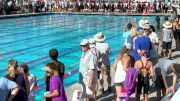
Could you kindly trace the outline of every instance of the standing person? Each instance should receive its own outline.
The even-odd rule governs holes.
[[[0,77],[0,95],[1,101],[13,101],[14,97],[18,94],[19,88],[19,86],[14,82],[4,77]]]
[[[126,77],[127,68],[130,67],[131,62],[131,58],[129,54],[130,50],[131,49],[127,49],[131,47],[126,48],[128,47],[126,46],[124,46],[121,52],[115,60],[113,67],[115,72],[114,80],[116,91],[116,96],[117,94],[116,101],[119,101],[120,99],[120,93],[122,92],[122,88]]]
[[[157,34],[155,33],[155,29],[153,25],[150,25],[149,33],[146,35],[150,38],[152,45],[152,50],[150,52],[150,59],[154,66],[158,61],[158,50],[159,42]]]
[[[35,88],[37,85],[36,77],[32,74],[29,74],[29,67],[26,65],[22,65],[20,66],[22,73],[24,73],[28,78],[28,79],[30,86],[30,92],[28,97],[28,101],[35,101]]]
[[[149,34],[149,27],[150,29],[149,24],[144,24],[143,27],[143,32],[145,33],[139,33],[139,35],[135,38],[134,43],[135,49],[139,55],[140,54],[142,53],[142,50],[145,50],[147,54],[147,58],[150,58],[150,51],[152,48],[152,46],[150,38],[147,36],[146,36],[148,32]]]
[[[174,95],[176,87],[177,77],[176,71],[174,67],[174,63],[173,60],[166,59],[162,57],[163,58],[159,59],[158,64],[156,65],[157,67],[155,69],[156,72],[159,68],[159,73],[155,75],[159,75],[157,76],[156,77],[155,86],[157,90],[157,97],[159,101],[161,98],[161,91],[163,95],[164,93],[164,95],[169,93],[169,89],[168,84],[169,80],[168,82],[167,75],[168,75],[172,73],[173,73],[172,86],[172,87],[171,91]]]
[[[160,30],[160,16],[156,16],[157,29]]]
[[[44,70],[48,73],[46,74],[50,76],[50,80],[49,87],[50,85],[49,89],[49,93],[45,93],[44,96],[46,98],[51,98],[51,101],[67,101],[67,98],[66,97],[64,88],[62,80],[59,74],[59,69],[55,62],[49,62],[51,63],[47,63],[47,65],[42,69]]]
[[[63,63],[59,61],[58,60],[58,56],[59,54],[57,49],[53,48],[54,49],[50,49],[49,52],[49,56],[53,62],[55,62],[58,67],[59,75],[60,76],[62,81],[63,81],[64,76],[64,72],[65,68],[64,63]],[[46,74],[45,75],[45,79],[46,87],[46,91],[49,91],[49,87],[48,89],[49,86],[50,78],[51,77]],[[46,101],[52,101],[50,99],[46,99]]]
[[[134,67],[138,69],[139,74],[138,75],[137,90],[137,101],[140,101],[140,96],[142,88],[143,87],[144,91],[143,89],[144,93],[143,91],[144,99],[144,101],[148,101],[148,97],[149,85],[149,76],[155,77],[154,76],[154,72],[152,63],[149,59],[148,61],[145,50],[142,50],[141,54],[140,52],[141,59],[135,62],[135,63]]]
[[[12,59],[11,59],[8,64],[8,71],[9,73],[4,77],[8,78],[8,79],[13,81],[17,83],[20,88],[18,93],[17,96],[12,100],[15,101],[28,101],[28,97],[30,90],[29,82],[27,76],[23,73],[17,73],[18,62],[16,60]]]
[[[98,67],[96,67],[97,71],[96,73],[98,74],[96,74],[97,78],[97,85],[96,94],[98,90],[98,85],[100,85],[100,79],[99,81],[100,77],[100,66],[102,61],[100,52],[95,48],[95,40],[92,38],[91,38],[87,41],[89,41],[89,45],[90,49],[96,57],[97,62],[96,60],[97,64],[96,66]],[[95,93],[95,97],[96,99],[96,95]]]
[[[83,39],[80,43],[81,51],[82,51],[82,55],[80,61],[79,74],[80,72],[79,77],[79,82],[82,86],[82,91],[83,91],[82,95],[82,99],[85,101],[94,101],[97,99],[94,99],[94,95],[95,93],[97,80],[96,77],[97,58],[96,57],[90,49],[89,47],[89,43],[87,39]]]
[[[172,51],[171,46],[172,48],[172,40],[173,36],[172,25],[169,21],[165,21],[167,22],[163,23],[163,27],[164,27],[162,30],[162,42],[163,40],[162,45],[163,51],[163,55],[165,58],[167,54],[165,53],[167,49],[168,51],[168,57],[166,58],[171,58]]]
[[[104,84],[104,76],[107,75],[108,89],[109,92],[111,92],[111,82],[110,69],[111,71],[110,65],[110,61],[109,57],[111,52],[110,53],[110,48],[108,43],[105,42],[105,38],[106,38],[102,32],[97,33],[95,36],[94,34],[94,38],[96,42],[96,48],[99,52],[100,50],[102,60],[101,67],[100,82],[101,86],[100,84],[102,90],[100,91],[103,93],[104,93],[104,89],[103,84],[104,86],[103,82]]]
[[[126,38],[131,34],[131,28],[133,27],[132,23],[128,23],[126,27],[127,31],[123,33],[123,37]]]

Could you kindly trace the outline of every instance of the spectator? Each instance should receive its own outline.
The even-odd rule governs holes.
[[[8,79],[13,81],[17,83],[20,88],[18,93],[16,97],[15,97],[13,101],[28,101],[28,94],[29,96],[30,88],[28,78],[24,73],[19,73],[17,72],[18,62],[16,60],[12,59],[11,59],[8,64],[8,71],[9,73],[4,77],[8,78]]]
[[[122,92],[122,88],[126,77],[126,73],[129,66],[130,68],[131,60],[131,56],[129,55],[130,49],[127,49],[132,47],[130,45],[130,47],[128,46],[129,44],[129,43],[125,45],[127,46],[124,46],[121,52],[115,60],[113,67],[115,72],[114,79],[115,86],[116,90],[116,96],[117,94],[116,101],[119,101],[120,99],[120,93]]]
[[[163,58],[159,59],[158,63],[155,68],[156,73],[156,77],[155,86],[157,90],[157,97],[159,101],[161,98],[161,91],[164,95],[167,94],[171,91],[173,94],[175,93],[177,77],[176,71],[174,67],[174,62],[172,60],[166,59],[165,59],[162,57]],[[173,73],[172,85],[172,89],[169,89],[168,84],[169,80],[168,82],[167,75],[171,73],[172,73]]]
[[[82,99],[85,101],[94,101],[97,99],[94,99],[94,95],[95,93],[97,80],[96,75],[97,59],[96,57],[90,49],[89,47],[89,43],[87,39],[83,39],[80,43],[82,52],[82,56],[80,60],[79,75],[79,82],[82,86],[82,91],[83,91],[82,95]]]
[[[143,33],[138,33],[141,35],[138,35],[138,36],[134,41],[135,49],[139,55],[140,53],[141,55],[143,49],[144,50],[147,52],[147,58],[151,57],[150,56],[150,50],[152,49],[152,45],[149,37],[141,34],[143,34]],[[143,27],[143,28],[144,34],[148,33],[149,33],[149,25],[148,24],[144,24]]]
[[[100,81],[101,85],[102,93],[104,93],[104,89],[103,85],[104,81],[104,76],[107,75],[108,89],[109,93],[111,90],[111,79],[110,72],[111,68],[110,67],[110,63],[109,56],[111,52],[110,53],[110,48],[108,43],[105,42],[105,38],[106,38],[104,34],[101,32],[100,32],[95,35],[94,36],[95,42],[96,40],[96,48],[99,52],[100,51],[102,59],[101,70],[100,80],[101,79]]]
[[[123,37],[126,38],[132,33],[130,32],[132,27],[134,26],[130,23],[128,23],[126,27],[127,27],[127,31],[123,33]]]
[[[44,96],[46,98],[51,98],[51,101],[67,101],[67,98],[66,97],[64,88],[62,80],[59,74],[59,69],[55,62],[52,62],[48,63],[43,69],[48,73],[46,74],[50,76],[50,80],[49,87],[50,85],[49,93],[45,93]]]
[[[168,54],[167,58],[171,58],[172,51],[171,46],[172,48],[172,40],[173,36],[172,25],[169,21],[165,21],[167,22],[163,23],[163,27],[164,27],[162,30],[162,42],[163,40],[162,44],[163,52],[163,56],[166,57],[167,53],[166,55],[165,51],[168,50]]]
[[[30,92],[28,97],[28,101],[35,101],[35,90],[34,92],[36,85],[37,87],[37,83],[36,78],[33,74],[29,74],[29,67],[26,65],[21,65],[21,69],[22,73],[24,73],[28,78],[28,79],[30,86]]]
[[[1,101],[13,101],[14,97],[18,94],[19,89],[18,85],[14,82],[3,77],[0,77],[0,93]]]
[[[59,54],[57,49],[53,48],[54,49],[49,50],[49,56],[53,62],[55,62],[58,67],[59,75],[63,83],[64,74],[64,70],[65,68],[64,63],[63,63],[59,61],[58,60],[58,56]],[[46,91],[49,91],[49,87],[48,89],[49,86],[50,78],[51,77],[46,74],[45,75],[45,79],[46,87]],[[50,101],[47,99],[46,99],[46,100]]]

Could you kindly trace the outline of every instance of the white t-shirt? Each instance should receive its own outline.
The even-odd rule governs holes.
[[[109,43],[101,42],[103,43],[96,42],[96,49],[101,53],[102,63],[102,67],[106,67],[110,66],[110,62],[109,58],[110,52],[110,48],[108,44]]]
[[[162,76],[166,76],[167,74],[167,72],[171,71],[171,66],[172,66],[174,62],[172,60],[166,59],[159,59],[158,64],[159,68],[160,66]]]

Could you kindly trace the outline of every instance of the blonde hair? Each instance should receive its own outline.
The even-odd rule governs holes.
[[[137,36],[136,26],[134,24],[130,31],[132,33],[129,35],[133,36]]]

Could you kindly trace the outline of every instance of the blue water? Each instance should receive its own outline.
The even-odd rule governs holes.
[[[143,18],[148,19],[150,23],[155,24],[155,16],[149,16],[148,17],[142,16],[115,16],[81,15],[74,15],[52,14],[54,15],[49,15],[28,17],[8,19],[1,19],[0,22],[0,76],[3,76],[8,72],[3,69],[7,67],[8,61],[13,58],[17,60],[20,64],[27,63],[30,68],[30,73],[33,73],[37,78],[38,84],[41,88],[36,91],[36,101],[43,99],[44,89],[45,91],[44,79],[43,77],[45,73],[41,68],[46,65],[46,63],[50,61],[48,57],[48,53],[49,49],[53,48],[57,48],[60,54],[59,60],[65,63],[66,68],[65,73],[69,72],[72,70],[78,70],[79,66],[79,59],[81,55],[81,52],[79,44],[81,39],[94,37],[92,36],[101,30],[106,36],[106,40],[110,45],[111,50],[112,54],[110,58],[111,60],[111,64],[113,64],[113,61],[119,52],[123,45],[125,39],[122,37],[122,33],[125,26],[128,22],[131,22],[137,24],[139,20]],[[65,88],[69,86],[78,81],[78,72],[65,78],[64,83]],[[38,60],[35,62],[32,60]]]

